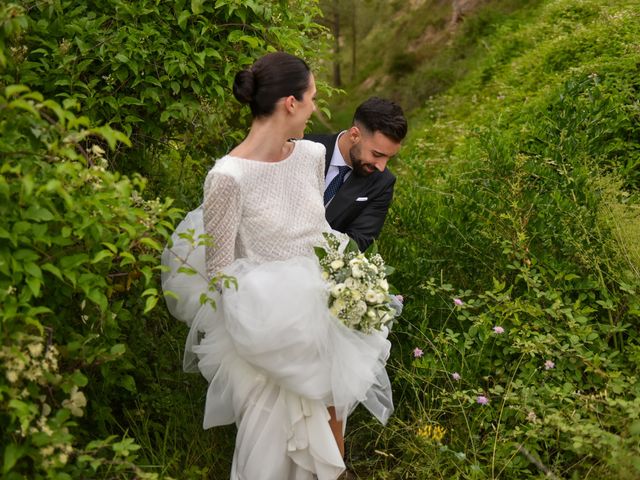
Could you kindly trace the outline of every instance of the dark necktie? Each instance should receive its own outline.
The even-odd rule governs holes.
[[[324,204],[326,205],[334,196],[342,185],[345,176],[351,169],[347,165],[338,167],[338,174],[334,177],[325,190],[324,195]]]

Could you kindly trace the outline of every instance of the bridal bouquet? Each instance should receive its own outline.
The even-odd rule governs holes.
[[[322,271],[322,275],[328,285],[329,295],[329,307],[332,314],[348,327],[367,333],[375,329],[379,330],[393,319],[397,311],[391,305],[391,297],[389,293],[389,285],[385,277],[393,271],[392,267],[385,266],[383,259],[378,253],[360,253],[353,239],[342,250],[340,241],[333,233],[324,233],[327,246],[315,248]]]

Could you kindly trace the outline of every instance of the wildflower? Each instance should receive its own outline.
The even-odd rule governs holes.
[[[81,417],[84,413],[82,408],[86,406],[87,402],[86,398],[83,392],[79,391],[77,386],[74,386],[70,393],[70,398],[63,401],[62,405],[66,408],[75,416]]]
[[[537,420],[537,416],[535,412],[534,411],[530,411],[527,416],[527,420],[530,422],[534,422]]]
[[[547,360],[544,362],[544,366],[545,370],[549,370],[554,368],[555,367],[555,363],[554,362],[550,360]]]
[[[454,298],[453,301],[456,306],[461,306],[465,303],[459,298]]]
[[[395,295],[395,297],[400,303],[404,303],[404,299],[403,295],[397,294],[399,295]]]
[[[486,405],[489,403],[489,399],[485,396],[484,395],[480,395],[478,396],[477,397],[476,402],[481,405]]]
[[[440,443],[446,432],[446,430],[442,426],[438,425],[433,425],[427,424],[422,426],[418,430],[417,435],[422,438]]]
[[[461,380],[461,376],[458,372],[454,372],[452,375],[452,379],[456,381],[460,381]]]
[[[99,145],[95,144],[91,147],[92,154],[93,153],[99,156],[103,155],[105,152]]]
[[[43,457],[47,457],[53,454],[54,452],[54,447],[49,445],[40,449],[40,452]]]
[[[504,329],[502,326],[494,326],[493,329],[494,333],[499,334],[503,334],[505,330]]]
[[[37,357],[41,355],[43,351],[43,344],[41,343],[32,343],[28,345],[28,349],[32,357]]]
[[[414,358],[419,358],[423,356],[424,354],[423,350],[417,347],[413,350],[413,354]]]
[[[17,382],[19,377],[18,374],[19,373],[14,370],[8,370],[5,375],[7,379],[10,383],[15,383]]]

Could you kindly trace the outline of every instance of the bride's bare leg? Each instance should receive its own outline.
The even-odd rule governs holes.
[[[331,417],[329,421],[329,424],[337,444],[342,457],[344,458],[344,447],[343,426],[341,421],[337,421],[336,416],[335,407],[328,407],[328,411]]]

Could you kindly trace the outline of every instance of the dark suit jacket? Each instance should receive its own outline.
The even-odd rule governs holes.
[[[387,168],[382,172],[375,172],[367,176],[358,176],[352,173],[339,190],[326,209],[326,217],[331,227],[350,236],[358,245],[361,251],[365,250],[381,232],[393,195],[393,191],[396,178]],[[305,139],[323,144],[326,149],[325,174],[327,173],[337,140],[338,134],[328,135],[308,134]]]

